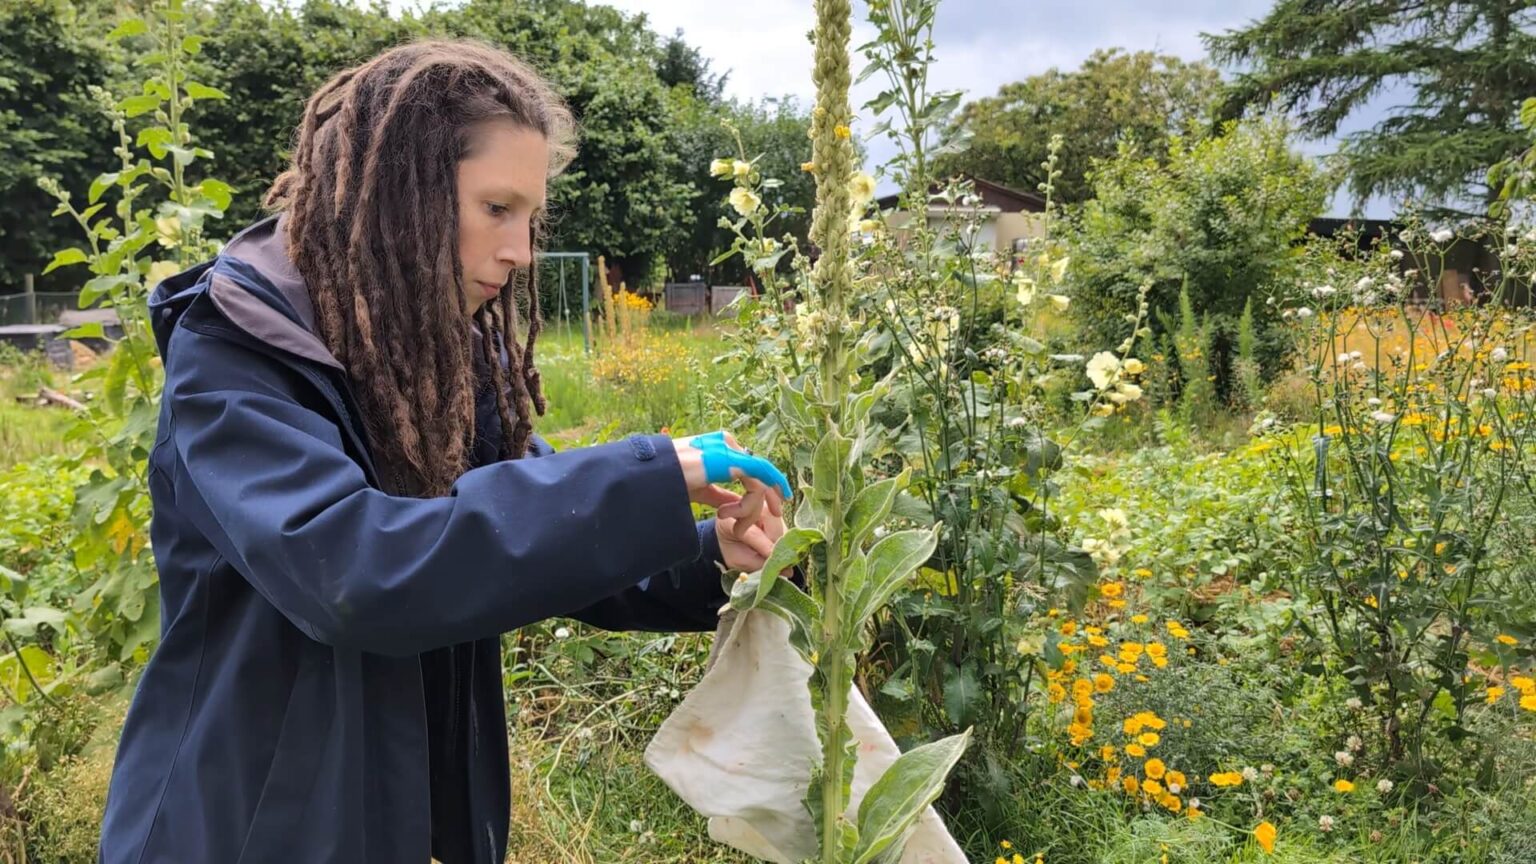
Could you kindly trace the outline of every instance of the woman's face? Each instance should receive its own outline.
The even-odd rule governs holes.
[[[530,266],[532,259],[531,221],[545,207],[549,152],[543,135],[505,119],[486,123],[476,132],[470,155],[458,163],[457,188],[459,203],[459,247],[466,312],[471,315],[505,288],[515,268]]]

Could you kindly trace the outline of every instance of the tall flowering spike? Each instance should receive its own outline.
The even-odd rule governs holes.
[[[810,230],[810,239],[821,252],[812,276],[819,289],[828,324],[829,349],[824,356],[830,361],[838,357],[845,296],[851,286],[850,237],[851,183],[853,175],[853,145],[849,131],[852,118],[848,97],[851,80],[848,46],[851,34],[851,5],[849,0],[816,0],[815,59],[813,76],[817,92],[811,127],[818,196]],[[836,375],[830,376],[824,384],[836,388]]]

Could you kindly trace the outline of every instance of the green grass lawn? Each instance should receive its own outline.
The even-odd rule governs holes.
[[[41,385],[64,391],[69,389],[68,376],[51,369],[39,357],[8,352],[0,361],[0,468],[44,456],[65,455],[78,448],[64,437],[74,421],[73,413],[68,409],[57,405],[38,405],[35,400],[18,401],[18,397],[36,396]]]

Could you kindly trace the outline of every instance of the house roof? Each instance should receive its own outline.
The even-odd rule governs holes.
[[[1043,212],[1045,208],[1045,199],[1037,194],[1014,189],[985,179],[961,175],[973,182],[977,195],[981,198],[984,209],[1008,212]],[[898,207],[899,194],[891,194],[880,198],[876,202],[882,210]],[[941,187],[937,182],[930,190],[931,194],[938,192]],[[930,209],[945,209],[940,205],[930,205]]]

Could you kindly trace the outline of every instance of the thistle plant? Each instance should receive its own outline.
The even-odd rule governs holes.
[[[1536,499],[1530,443],[1536,439],[1536,383],[1530,372],[1536,353],[1536,323],[1528,312],[1507,307],[1505,300],[1536,268],[1536,231],[1494,223],[1487,241],[1497,249],[1501,270],[1485,274],[1487,303],[1449,306],[1433,295],[1447,269],[1447,249],[1459,239],[1449,227],[1431,231],[1412,223],[1396,238],[1402,249],[1379,244],[1367,256],[1318,248],[1303,291],[1282,314],[1295,328],[1298,356],[1313,392],[1310,423],[1296,431],[1261,417],[1262,441],[1298,511],[1302,559],[1292,573],[1294,594],[1313,598],[1323,614],[1295,622],[1307,649],[1326,658],[1329,673],[1341,675],[1377,729],[1367,750],[1399,779],[1424,791],[1456,757],[1477,766],[1487,753],[1470,717],[1482,704],[1511,706],[1502,686],[1530,667],[1530,653],[1519,647],[1531,620],[1526,564],[1533,535],[1527,521],[1509,514],[1529,512]],[[1518,710],[1536,711],[1536,695]]]
[[[817,95],[812,117],[812,171],[816,177],[817,197],[810,238],[819,251],[799,313],[805,362],[796,378],[780,377],[781,422],[788,440],[814,441],[808,466],[810,478],[793,517],[793,528],[784,534],[761,572],[741,575],[732,591],[732,605],[739,609],[763,608],[786,618],[792,645],[813,668],[808,683],[821,749],[820,765],[813,766],[805,803],[817,827],[821,864],[853,864],[898,858],[911,827],[942,789],[942,783],[968,744],[969,731],[904,753],[871,787],[854,814],[848,813],[856,751],[847,716],[857,653],[864,647],[868,621],[933,553],[938,532],[931,526],[883,531],[908,474],[867,483],[864,468],[871,441],[870,415],[889,383],[865,379],[860,373],[871,350],[864,321],[853,311],[855,268],[852,243],[856,198],[849,90],[850,3],[846,0],[816,0],[814,77]],[[776,574],[803,561],[811,593],[803,594]],[[756,208],[735,192],[733,206],[746,217]]]

